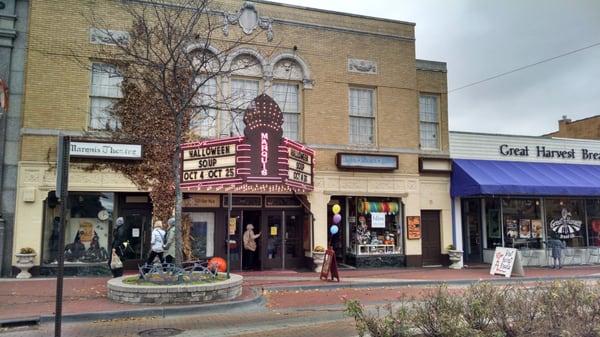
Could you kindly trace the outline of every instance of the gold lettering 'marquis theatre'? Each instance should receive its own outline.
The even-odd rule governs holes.
[[[238,46],[229,56],[228,64],[238,70],[206,84],[206,95],[237,94],[249,103],[255,99],[256,107],[236,116],[214,109],[214,123],[205,123],[194,129],[199,141],[187,144],[182,154],[182,186],[185,190],[184,211],[192,217],[196,257],[225,256],[227,231],[231,231],[232,269],[312,269],[313,250],[332,244],[341,263],[360,267],[415,266],[445,264],[448,245],[452,243],[449,179],[446,63],[415,59],[414,23],[265,2],[223,1],[219,6],[225,25],[213,38],[223,44],[237,35],[264,30],[252,44]],[[126,144],[99,144],[86,141],[86,137],[101,138],[103,128],[113,125],[103,110],[121,97],[119,76],[107,76],[114,64],[94,57],[96,45],[108,43],[99,30],[69,16],[90,11],[106,15],[112,33],[124,33],[130,23],[116,1],[87,2],[65,0],[62,7],[43,1],[30,1],[29,49],[23,101],[14,234],[11,240],[13,254],[26,245],[37,250],[34,272],[52,274],[56,265],[56,219],[55,174],[53,167],[58,132],[79,138],[81,151],[109,150],[126,160],[144,154]],[[72,163],[66,238],[69,247],[67,263],[73,273],[95,273],[106,269],[106,255],[114,234],[129,242],[126,262],[132,268],[148,254],[152,206],[146,191],[140,191],[123,175],[109,171],[89,172]],[[251,224],[258,235],[255,265],[243,266],[242,232]],[[76,50],[89,61],[85,68],[64,55],[64,50]],[[331,235],[334,204],[341,208],[337,234]],[[264,103],[282,116],[266,118],[259,105]],[[115,234],[115,219],[124,216],[125,226]],[[219,52],[218,43],[202,52]],[[226,218],[230,202],[234,221]]]

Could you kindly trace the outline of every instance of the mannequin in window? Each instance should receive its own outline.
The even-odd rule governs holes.
[[[77,261],[84,256],[85,252],[85,247],[81,241],[80,237],[83,233],[82,231],[78,231],[74,239],[73,243],[69,244],[65,247],[65,260],[71,262]]]

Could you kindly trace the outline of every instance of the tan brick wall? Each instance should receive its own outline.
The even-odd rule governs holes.
[[[22,147],[21,160],[25,161],[52,162],[56,160],[57,137],[47,136],[24,136],[22,139]]]
[[[589,139],[600,139],[600,115],[580,120],[568,122],[563,120],[559,120],[559,130],[555,132],[548,134],[548,136],[566,138]]]

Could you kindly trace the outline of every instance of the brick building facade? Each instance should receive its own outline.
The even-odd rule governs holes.
[[[343,219],[337,244],[339,258],[350,264],[372,264],[368,256],[399,256],[389,264],[417,266],[443,263],[447,245],[453,242],[449,190],[447,86],[446,63],[416,60],[413,23],[264,2],[227,1],[218,4],[222,11],[236,14],[251,10],[260,18],[270,20],[269,34],[263,34],[251,45],[239,46],[230,56],[230,60],[250,60],[256,66],[215,83],[225,91],[242,87],[248,92],[269,94],[275,98],[294,97],[283,109],[289,118],[284,126],[286,135],[316,150],[316,170],[314,176],[314,191],[305,194],[308,209],[291,210],[285,215],[274,214],[267,207],[268,194],[259,196],[262,212],[238,206],[238,217],[262,222],[282,216],[302,227],[310,213],[315,221],[312,227],[297,230],[302,257],[310,258],[313,246],[327,246],[332,204],[341,204]],[[59,7],[55,1],[33,1],[30,8],[30,52],[27,59],[18,181],[16,226],[12,247],[30,246],[39,251],[36,261],[43,273],[52,273],[56,208],[54,163],[57,136],[59,132],[81,137],[94,134],[93,126],[98,119],[96,107],[105,99],[116,99],[119,95],[97,94],[95,85],[112,86],[111,80],[94,73],[96,32],[80,14],[92,11],[105,16],[112,31],[127,31],[129,20],[119,8],[119,1],[83,2],[76,0],[62,0]],[[131,261],[143,258],[151,215],[151,205],[147,194],[139,190],[123,176],[114,172],[86,172],[72,164],[70,177],[71,207],[67,243],[83,242],[85,249],[96,234],[102,248],[109,248],[114,220],[120,215],[133,224],[128,235],[138,251],[131,253]],[[208,207],[205,203],[189,204],[187,210],[202,223],[206,256],[223,254],[219,229],[224,220],[220,195],[214,192],[218,204]],[[340,154],[351,154],[376,166],[380,155],[395,157],[397,168],[378,170],[340,168],[335,161]],[[383,230],[372,228],[369,213],[361,207],[365,203],[397,207],[394,212],[388,212]],[[376,241],[356,243],[356,228],[364,217]],[[408,239],[406,218],[421,216],[421,235]],[[95,258],[85,263],[91,273],[105,266],[103,258]],[[69,56],[73,51],[90,63],[82,67]],[[217,123],[216,130],[205,130],[213,138],[227,133]],[[241,23],[233,22],[227,28],[233,34],[241,34]],[[267,263],[272,254],[262,253],[263,268],[278,268]],[[222,31],[215,48],[230,41],[226,33]],[[285,254],[294,249],[286,247],[279,252]],[[258,245],[268,247],[268,237]],[[97,212],[107,209],[109,214]]]
[[[600,115],[598,115],[573,121],[565,116],[560,120],[558,122],[559,130],[548,134],[546,136],[565,138],[588,139],[600,139]]]

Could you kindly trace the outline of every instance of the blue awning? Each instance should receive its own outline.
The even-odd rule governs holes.
[[[456,197],[483,195],[517,195],[540,196],[600,196],[600,165],[566,164],[479,160],[458,159],[453,161],[451,188],[451,196]]]

